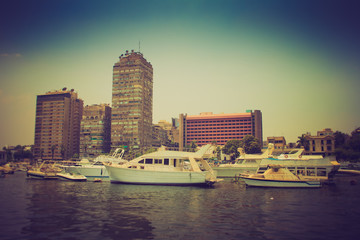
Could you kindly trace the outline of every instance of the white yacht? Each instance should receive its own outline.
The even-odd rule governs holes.
[[[64,167],[67,172],[75,174],[79,174],[83,175],[88,178],[109,178],[109,175],[104,165],[105,162],[109,162],[113,163],[120,164],[127,162],[127,161],[122,158],[124,154],[125,150],[123,149],[116,149],[114,153],[111,156],[101,155],[96,158],[95,158],[93,163],[75,165],[73,166],[66,166]]]
[[[262,173],[266,170],[267,164],[280,164],[285,166],[302,165],[308,166],[319,165],[327,166],[327,169],[334,167],[327,158],[325,161],[322,155],[303,155],[304,149],[300,148],[294,149],[288,154],[281,154],[278,156],[273,156],[272,154],[274,149],[273,144],[269,144],[268,149],[261,154],[245,154],[240,148],[240,157],[236,159],[236,163],[221,164],[213,168],[217,173],[218,177],[228,178],[232,178],[237,175],[242,174],[252,174],[257,172],[259,168],[263,171],[259,172]]]
[[[281,155],[277,156],[277,159],[291,159],[300,160],[317,159],[321,159],[324,157],[321,155],[303,155],[303,153],[305,149],[301,148],[296,148],[298,149],[292,149],[294,150],[287,154],[279,154]]]
[[[272,157],[272,153],[274,149],[274,145],[270,143],[265,151],[261,154],[246,154],[242,148],[239,148],[240,156],[236,159],[234,163],[230,163],[220,164],[216,166],[213,167],[213,170],[217,172],[217,176],[219,177],[228,178],[232,178],[237,175],[243,173],[255,173],[258,168],[260,163],[262,159],[270,157]]]
[[[104,163],[109,174],[111,183],[145,184],[158,185],[211,185],[218,181],[214,172],[206,160],[203,159],[204,155],[211,146],[212,145],[206,145],[196,152],[164,151],[159,151],[141,156],[122,165],[109,163]]]

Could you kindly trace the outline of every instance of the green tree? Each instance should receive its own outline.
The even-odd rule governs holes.
[[[192,141],[190,145],[191,151],[194,152],[195,152],[198,145],[197,146],[196,141]]]
[[[360,152],[360,128],[358,128],[354,130],[351,134],[351,136],[349,140],[349,145],[351,149],[355,152]]]
[[[344,146],[348,140],[350,136],[347,134],[343,133],[339,131],[337,131],[334,133],[335,141],[335,148],[338,148]]]
[[[216,154],[217,160],[221,160],[221,150],[220,146],[217,146],[214,152]]]
[[[31,160],[33,159],[33,155],[32,151],[28,150],[26,150],[25,152],[24,150],[23,157],[26,158],[27,158]]]
[[[225,145],[222,150],[225,154],[230,155],[231,159],[231,160],[235,160],[241,154],[238,151],[238,149],[241,145],[241,140],[233,139],[234,140],[229,140]]]
[[[339,131],[335,132],[335,155],[337,160],[342,161],[347,161],[356,162],[360,161],[360,128],[357,128],[352,132],[350,136]]]
[[[19,145],[18,144],[15,148],[14,158],[17,162],[18,161],[24,158],[24,148],[26,147]]]
[[[244,149],[245,153],[250,154],[261,153],[261,144],[259,140],[253,136],[251,135],[246,135],[241,141],[240,147],[241,147]]]

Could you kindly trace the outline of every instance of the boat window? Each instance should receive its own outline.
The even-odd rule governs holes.
[[[295,167],[289,167],[287,168],[291,173],[296,174]]]
[[[153,163],[153,159],[145,159],[145,164],[152,164]]]
[[[315,176],[315,168],[307,168],[307,176]]]
[[[257,173],[262,174],[260,173],[264,173],[267,169],[267,167],[259,167]]]
[[[298,176],[299,174],[304,175],[305,175],[305,168],[303,167],[299,167],[298,166],[297,171]]]
[[[162,159],[154,159],[155,162],[153,163],[158,164],[162,164]]]
[[[164,159],[164,165],[169,165],[169,159]]]
[[[144,159],[143,159],[138,162],[139,163],[144,163]]]
[[[324,168],[317,168],[317,176],[326,176],[326,169]]]

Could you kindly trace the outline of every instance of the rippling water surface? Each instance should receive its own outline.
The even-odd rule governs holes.
[[[29,180],[24,173],[17,172],[0,180],[0,239],[145,239],[310,239],[357,239],[360,233],[360,180],[356,179],[357,185],[350,185],[350,177],[338,179],[335,186],[326,186],[320,189],[275,189],[245,188],[244,184],[227,181],[218,184],[213,188],[154,186],[124,185],[108,183],[80,182]]]

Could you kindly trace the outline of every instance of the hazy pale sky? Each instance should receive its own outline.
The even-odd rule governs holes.
[[[360,126],[359,64],[360,60],[360,18],[358,1],[304,0],[300,1],[276,0],[241,1],[211,0],[168,1],[138,0],[127,1],[37,0],[2,0],[0,15],[0,146],[33,144],[34,138],[36,95],[66,87],[75,90],[86,105],[105,103],[111,103],[112,87],[112,68],[119,56],[129,50],[141,51],[146,59],[152,63],[154,72],[153,123],[163,120],[169,121],[181,113],[196,115],[202,112],[225,113],[242,113],[249,109],[263,111],[263,137],[274,136],[285,136],[287,142],[295,142],[302,133],[311,132],[314,136],[319,129],[328,128],[348,133]]]

